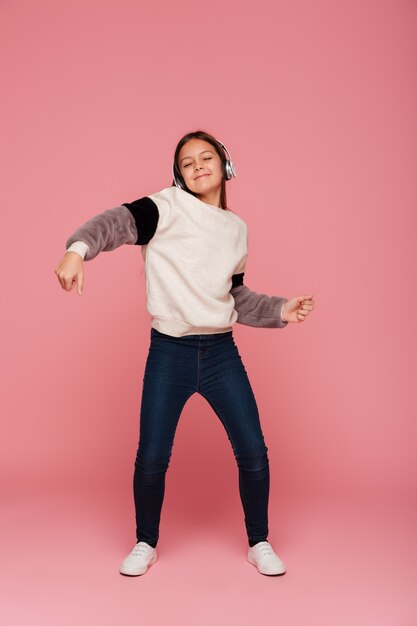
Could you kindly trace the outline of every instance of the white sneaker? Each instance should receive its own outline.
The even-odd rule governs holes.
[[[286,569],[285,565],[275,552],[268,541],[261,541],[248,549],[247,559],[251,564],[255,565],[260,573],[268,575],[276,575],[285,573]]]
[[[127,557],[123,561],[119,569],[120,573],[133,576],[141,575],[147,572],[149,566],[157,560],[157,550],[145,542],[140,540],[134,547]]]

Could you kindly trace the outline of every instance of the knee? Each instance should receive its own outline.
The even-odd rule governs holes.
[[[239,469],[247,474],[254,479],[259,478],[264,478],[268,474],[269,468],[269,461],[267,452],[268,448],[265,447],[263,450],[254,451],[243,455],[237,455],[237,461]]]
[[[135,460],[135,470],[145,476],[150,480],[156,480],[167,471],[169,464],[170,456],[155,456],[145,455],[138,450]]]

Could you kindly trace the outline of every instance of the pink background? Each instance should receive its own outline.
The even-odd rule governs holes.
[[[416,626],[416,559],[416,310],[416,3],[411,1],[331,0],[283,2],[140,3],[126,0],[65,3],[44,1],[1,3],[2,95],[2,388],[1,484],[2,624],[18,625],[211,624],[215,623],[309,625]],[[145,576],[129,579],[118,574],[118,567],[135,542],[132,479],[138,435],[142,377],[149,344],[150,318],[146,310],[144,267],[139,247],[126,246],[86,264],[84,295],[63,291],[54,273],[69,235],[92,215],[171,185],[171,162],[176,143],[184,133],[201,128],[214,134],[229,147],[238,176],[227,185],[229,204],[249,225],[249,257],[245,283],[254,291],[289,297],[313,293],[316,307],[306,321],[281,330],[235,326],[233,331],[256,395],[271,463],[270,541],[288,567],[285,577],[263,577],[246,560],[247,543],[238,491],[236,463],[222,425],[202,396],[193,395],[182,413],[167,479],[157,562]]]

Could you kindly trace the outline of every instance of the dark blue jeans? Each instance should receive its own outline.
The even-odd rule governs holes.
[[[137,541],[144,541],[155,547],[158,540],[160,519],[165,489],[165,477],[172,451],[176,429],[183,407],[190,396],[197,392],[207,400],[224,426],[238,465],[240,495],[249,546],[268,538],[269,461],[255,398],[248,376],[231,331],[215,334],[202,334],[174,337],[151,328],[149,349],[144,374],[140,418],[139,442],[136,457],[133,483],[135,504]]]

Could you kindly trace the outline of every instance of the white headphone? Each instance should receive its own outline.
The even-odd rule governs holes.
[[[224,149],[228,157],[225,162],[225,169],[224,178],[229,181],[232,177],[236,177],[235,169],[229,152],[225,145],[220,141],[216,139],[216,140]],[[186,191],[186,187],[180,174],[177,179],[175,175],[175,158],[172,164],[172,171],[173,179],[175,186]]]

